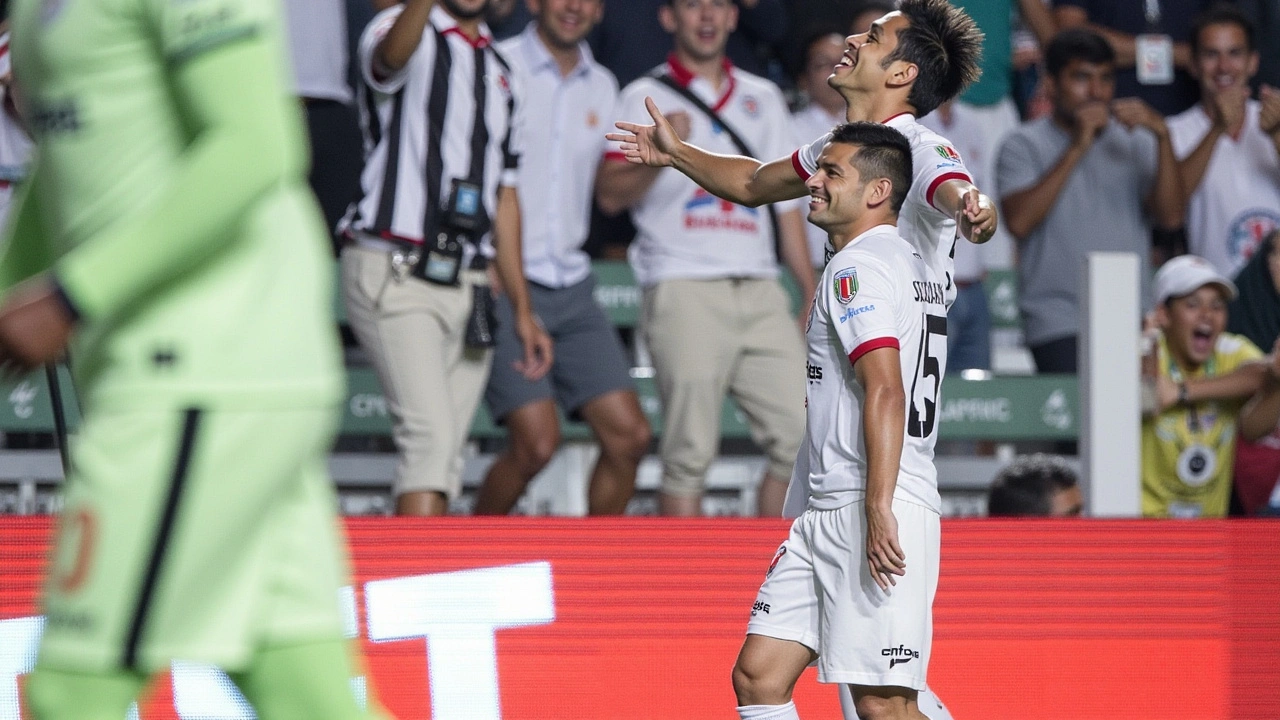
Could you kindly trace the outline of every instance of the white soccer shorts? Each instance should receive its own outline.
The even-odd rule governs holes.
[[[871,577],[865,553],[865,506],[861,500],[834,510],[807,510],[794,522],[789,536],[775,555],[754,603],[747,633],[799,642],[817,652],[819,682],[924,689],[932,641],[932,606],[938,583],[940,544],[940,517],[934,510],[896,498],[892,506],[898,525],[899,543],[906,555],[906,571],[888,591],[881,590]]]

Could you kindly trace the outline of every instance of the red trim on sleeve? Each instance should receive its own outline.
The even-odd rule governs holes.
[[[961,180],[972,183],[972,179],[966,173],[960,172],[949,172],[941,175],[934,179],[930,184],[926,192],[926,202],[930,205],[937,209],[933,202],[934,195],[938,187],[943,183],[950,180]]]
[[[812,175],[806,171],[800,159],[800,153],[803,148],[800,148],[793,152],[791,157],[793,168],[797,174],[802,180],[807,181]]]
[[[604,156],[605,160],[612,161],[617,161],[628,162],[625,154],[619,151],[607,151]]]
[[[873,350],[884,348],[889,348],[900,349],[900,345],[897,337],[882,337],[866,341],[849,353],[849,358],[851,365],[855,364],[861,357]]]

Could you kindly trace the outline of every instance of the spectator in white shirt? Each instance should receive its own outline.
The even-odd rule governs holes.
[[[1200,103],[1167,121],[1187,200],[1187,250],[1208,260],[1223,274],[1232,278],[1246,263],[1262,241],[1280,222],[1280,92],[1264,85],[1258,101],[1250,99],[1249,81],[1258,71],[1259,57],[1250,20],[1232,5],[1216,5],[1196,20],[1191,37],[1192,73],[1200,83]]]
[[[587,238],[596,169],[605,148],[604,127],[614,110],[618,88],[614,77],[594,60],[584,39],[601,17],[603,0],[529,0],[536,19],[521,34],[497,45],[510,63],[525,94],[528,122],[518,183],[523,233],[524,267],[533,307],[556,346],[551,373],[532,381],[512,366],[524,351],[511,325],[512,309],[501,297],[494,361],[485,396],[494,417],[509,429],[509,445],[490,468],[476,501],[475,514],[509,514],[530,480],[550,461],[560,441],[557,402],[569,416],[586,420],[600,443],[601,452],[590,479],[587,507],[590,514],[622,514],[633,493],[637,466],[649,446],[650,429],[639,404],[628,363],[614,327],[592,297],[595,284],[590,261],[582,246]]]

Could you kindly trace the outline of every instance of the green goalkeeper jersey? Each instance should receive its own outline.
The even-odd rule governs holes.
[[[70,355],[87,409],[166,405],[293,407],[335,403],[341,390],[340,360],[331,313],[332,262],[320,213],[306,183],[306,153],[301,108],[290,93],[276,0],[17,0],[13,3],[12,55],[21,108],[38,146],[31,176],[16,198],[0,263],[0,293],[39,273],[50,272],[80,316]]]

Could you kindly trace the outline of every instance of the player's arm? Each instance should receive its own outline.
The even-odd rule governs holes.
[[[1239,416],[1239,426],[1241,437],[1250,442],[1255,442],[1275,431],[1280,424],[1280,339],[1277,339],[1270,356],[1262,359],[1263,368],[1267,369],[1263,387],[1243,408]]]
[[[498,203],[493,229],[496,257],[496,269],[504,291],[512,304],[515,320],[514,330],[523,345],[524,356],[515,366],[528,380],[539,380],[550,369],[553,358],[553,345],[534,315],[523,270],[522,237],[518,192],[514,187],[499,187]]]
[[[230,249],[243,235],[233,230],[242,225],[263,197],[282,184],[305,183],[306,158],[303,151],[301,119],[281,81],[283,75],[269,42],[255,33],[189,57],[170,60],[170,87],[191,128],[193,137],[178,161],[170,182],[146,213],[128,223],[112,227],[67,254],[53,272],[83,318],[91,320],[109,316],[168,281]]]
[[[940,211],[956,219],[961,235],[973,243],[984,243],[991,239],[998,226],[998,217],[995,203],[968,180],[952,179],[944,182],[934,191],[933,204]]]
[[[867,457],[867,485],[865,507],[867,526],[867,551],[872,577],[883,590],[896,583],[894,576],[905,575],[906,559],[898,541],[897,522],[892,510],[892,503],[900,466],[905,430],[906,398],[900,366],[900,351],[896,345],[875,348],[858,357],[854,364],[855,376],[865,392],[863,428]]]
[[[647,125],[619,121],[615,126],[623,132],[607,134],[607,139],[621,143],[621,151],[626,160],[633,164],[652,168],[673,167],[713,194],[734,203],[751,207],[801,197],[808,193],[803,180],[797,173],[789,156],[765,163],[753,158],[712,153],[682,140],[670,120],[661,113],[651,98],[645,98],[645,105],[655,124]]]

